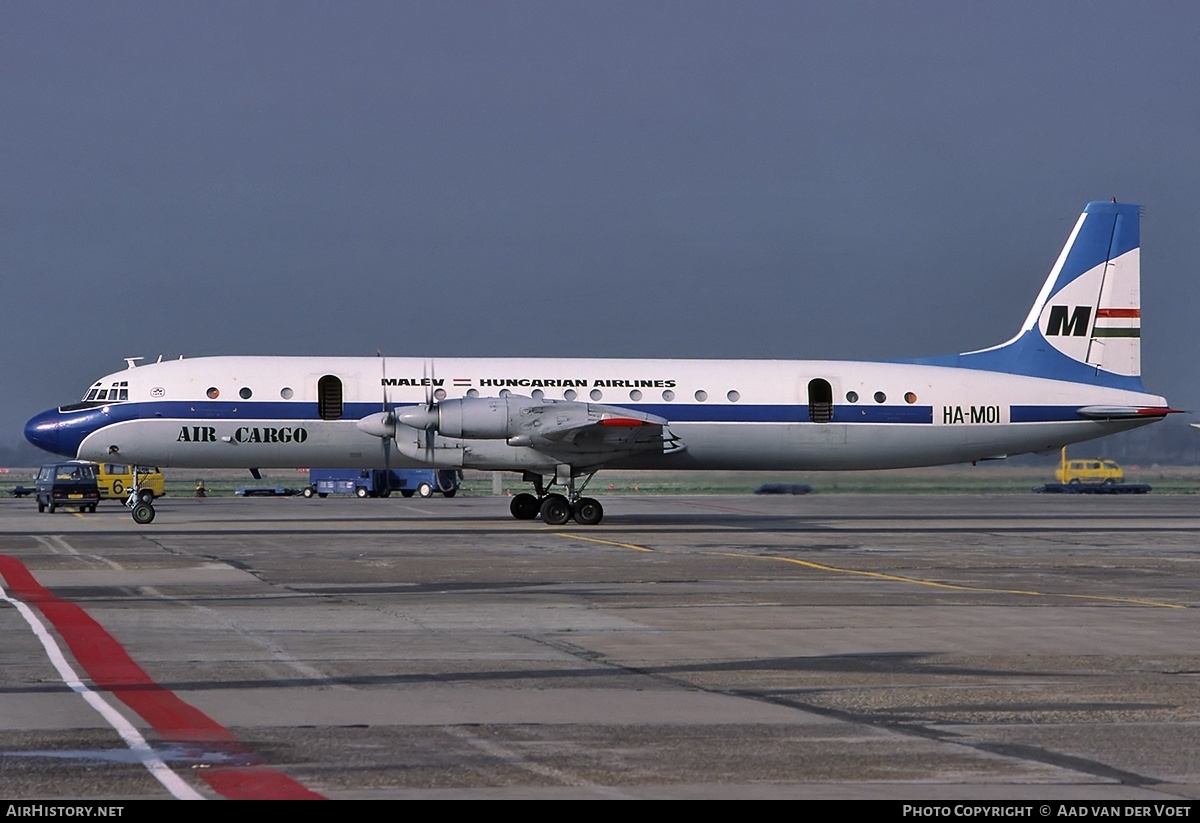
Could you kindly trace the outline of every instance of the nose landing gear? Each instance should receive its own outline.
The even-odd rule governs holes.
[[[151,489],[141,487],[139,479],[138,467],[133,468],[133,484],[129,489],[129,493],[124,503],[131,511],[131,515],[134,522],[140,525],[145,525],[150,523],[154,520],[156,512],[152,502],[155,496]]]

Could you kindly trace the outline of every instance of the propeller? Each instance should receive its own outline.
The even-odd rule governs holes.
[[[423,366],[423,384],[425,388],[425,401],[423,405],[408,406],[396,411],[391,404],[387,380],[386,359],[383,359],[384,394],[382,411],[365,417],[357,422],[357,427],[364,432],[383,439],[385,465],[390,469],[391,441],[399,436],[398,425],[403,425],[419,433],[415,444],[424,451],[424,462],[432,463],[435,455],[437,426],[439,421],[438,403],[440,399],[436,392],[432,361],[426,361]]]
[[[425,410],[427,419],[432,419],[433,425],[424,426],[424,438],[425,462],[433,463],[433,456],[434,442],[436,435],[435,430],[438,416],[435,402],[433,370],[432,361],[423,361],[423,377],[422,382],[425,388]]]
[[[393,431],[393,435],[382,438],[382,445],[385,471],[388,472],[388,483],[391,484],[390,464],[392,441],[394,437],[395,425],[395,416],[391,408],[388,383],[386,358],[378,348],[376,353],[381,359],[383,383],[383,398],[382,409],[385,425]]]

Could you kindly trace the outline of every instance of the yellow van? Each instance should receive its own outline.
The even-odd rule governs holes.
[[[99,463],[97,467],[97,481],[101,499],[114,499],[125,500],[134,482],[133,472],[136,471],[140,489],[139,498],[146,503],[165,494],[165,485],[164,476],[157,467],[131,466],[127,464]]]
[[[1061,455],[1060,465],[1056,472],[1056,479],[1060,484],[1081,483],[1091,483],[1108,484],[1124,482],[1124,473],[1120,466],[1114,461],[1100,458],[1078,459],[1067,459],[1065,447]]]

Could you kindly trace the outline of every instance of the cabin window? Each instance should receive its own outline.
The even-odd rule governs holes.
[[[727,398],[729,402],[738,402],[740,399],[740,393],[735,390],[730,390],[727,394]]]
[[[210,399],[217,399],[220,394],[219,389],[215,387],[209,387],[206,391],[206,396]]]
[[[336,420],[342,418],[343,406],[343,389],[341,380],[334,375],[325,375],[318,380],[318,410],[320,418],[326,420]]]
[[[705,402],[708,396],[706,391],[702,390],[697,390],[694,394],[696,401],[701,402]]]
[[[641,391],[637,389],[632,389],[629,393],[630,400],[635,401],[640,401],[643,395]]]
[[[293,390],[289,387],[285,387],[280,390],[280,395],[282,399],[288,400],[292,399],[294,394]]]
[[[916,394],[910,391],[905,394],[904,397],[906,403],[911,404],[915,403],[917,399]]]
[[[669,402],[675,400],[675,393],[672,389],[667,389],[662,392],[662,399]]]
[[[250,399],[252,395],[252,391],[249,387],[244,387],[239,390],[239,396],[243,399]]]
[[[815,423],[827,423],[831,421],[833,416],[833,394],[831,385],[827,380],[816,378],[808,382],[809,414],[810,420]]]
[[[846,395],[846,400],[850,403],[857,403],[859,399],[859,395],[853,391],[849,391]]]
[[[577,398],[577,393],[572,389],[567,389],[564,393],[564,399],[568,401],[573,401]]]
[[[602,399],[603,393],[598,389],[594,389],[590,392],[589,397],[594,401],[598,401]]]
[[[882,391],[878,391],[873,394],[875,402],[882,404],[882,403],[886,402],[887,398],[886,394]]]

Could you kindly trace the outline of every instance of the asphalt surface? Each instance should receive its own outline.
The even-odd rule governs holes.
[[[0,500],[0,574],[8,600],[0,604],[0,794],[7,798],[122,799],[179,797],[478,798],[828,798],[931,800],[1099,800],[1171,803],[1200,798],[1200,502],[1195,497],[817,496],[800,497],[610,496],[599,527],[513,521],[504,498],[410,499],[163,499],[152,524],[138,527],[116,502],[96,514],[38,514],[32,500]]]

